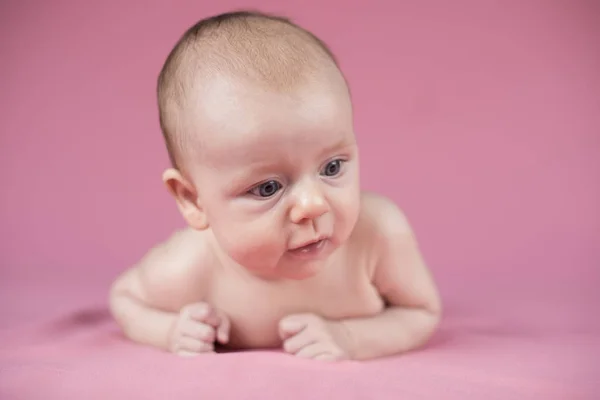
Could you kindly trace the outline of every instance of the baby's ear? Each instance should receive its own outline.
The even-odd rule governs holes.
[[[162,178],[169,191],[174,197],[177,203],[179,209],[184,218],[191,227],[200,230],[206,229],[209,225],[205,213],[198,200],[198,195],[194,187],[177,169],[169,168],[163,174]]]

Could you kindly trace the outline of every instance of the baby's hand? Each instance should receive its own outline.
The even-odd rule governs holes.
[[[230,322],[226,315],[205,303],[195,303],[186,306],[182,309],[171,331],[169,348],[172,352],[182,356],[193,356],[201,353],[214,352],[214,344],[215,340],[223,344],[227,342],[229,338]]]
[[[337,361],[350,359],[350,354],[349,350],[350,342],[349,334],[342,322],[330,321],[313,314],[299,314],[289,316],[281,320],[279,326],[279,334],[284,343],[283,347],[286,352],[304,358],[329,361]]]

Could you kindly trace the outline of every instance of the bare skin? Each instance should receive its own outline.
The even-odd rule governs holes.
[[[192,355],[214,351],[214,340],[235,349],[270,348],[282,347],[287,352],[308,358],[335,359],[369,359],[410,351],[425,343],[436,327],[440,317],[440,304],[437,292],[420,254],[409,226],[398,209],[386,199],[365,193],[363,197],[363,213],[351,238],[332,258],[330,267],[312,278],[298,281],[265,281],[235,267],[220,264],[212,253],[210,233],[187,229],[176,233],[168,240],[150,251],[138,265],[124,273],[114,284],[111,298],[113,311],[128,337],[132,340],[184,355]],[[311,341],[319,344],[316,354],[301,352]],[[388,226],[390,213],[395,213],[396,226]]]
[[[441,305],[436,286],[424,262],[412,230],[402,211],[388,199],[360,190],[358,179],[358,153],[353,131],[350,101],[341,77],[330,74],[292,95],[260,89],[235,81],[223,80],[204,85],[195,105],[198,118],[188,123],[204,134],[202,156],[190,155],[184,171],[166,170],[163,178],[189,226],[149,251],[139,263],[122,274],[113,285],[110,296],[111,312],[130,340],[188,356],[214,351],[215,342],[236,349],[280,348],[299,357],[323,360],[364,360],[408,352],[423,346],[435,331],[441,316]]]

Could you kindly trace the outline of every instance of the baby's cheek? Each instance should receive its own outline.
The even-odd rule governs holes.
[[[231,258],[240,264],[252,269],[259,269],[268,268],[280,258],[284,243],[282,236],[277,234],[273,229],[251,229],[241,227],[233,230],[224,241],[226,242],[226,250]]]
[[[348,196],[340,199],[336,205],[336,224],[339,229],[343,231],[342,234],[350,234],[358,218],[360,210],[360,205],[359,196],[356,196],[355,193],[348,193]]]

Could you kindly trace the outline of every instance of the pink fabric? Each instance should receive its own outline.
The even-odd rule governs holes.
[[[516,292],[499,302],[482,301],[476,308],[468,294],[452,299],[442,329],[428,348],[417,353],[363,363],[326,364],[299,360],[276,351],[259,351],[221,354],[191,359],[182,359],[172,355],[129,343],[122,338],[106,311],[105,304],[107,281],[91,282],[84,279],[67,282],[32,282],[13,280],[2,282],[0,345],[0,399],[162,399],[233,398],[290,399],[429,399],[433,400],[494,399],[520,399],[560,400],[597,399],[600,393],[597,372],[600,349],[599,331],[597,321],[574,318],[571,310],[581,309],[575,292],[543,297]],[[502,298],[502,293],[491,293],[490,298]]]
[[[155,79],[164,58],[184,28],[202,16],[249,5],[246,1],[227,0],[143,2],[109,0],[98,2],[0,2],[0,349],[0,399],[79,399],[314,398],[441,399],[557,399],[600,398],[597,375],[600,331],[598,324],[600,245],[600,114],[598,110],[600,88],[599,3],[585,0],[496,1],[387,1],[310,0],[293,2],[255,0],[250,6],[291,16],[328,42],[340,59],[352,87],[364,187],[390,196],[406,211],[416,229],[425,256],[438,279],[446,307],[446,321],[431,347],[424,352],[361,364],[324,365],[302,362],[274,352],[254,352],[184,360],[122,342],[106,314],[106,292],[111,279],[182,223],[175,206],[159,179],[167,159],[156,116]]]

